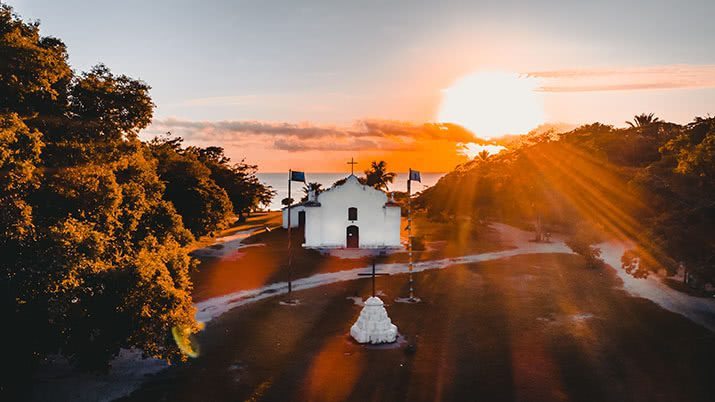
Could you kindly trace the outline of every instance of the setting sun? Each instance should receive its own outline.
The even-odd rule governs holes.
[[[497,137],[507,134],[523,134],[544,122],[544,110],[542,96],[537,90],[538,84],[537,79],[513,73],[503,72],[478,72],[459,79],[448,88],[443,91],[443,97],[438,116],[438,121],[456,123],[471,131],[478,137],[488,139]]]

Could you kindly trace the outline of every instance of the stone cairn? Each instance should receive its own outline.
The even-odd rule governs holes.
[[[353,338],[359,343],[368,343],[375,344],[396,342],[397,336],[397,327],[391,321],[384,306],[383,301],[379,298],[374,296],[367,299],[358,319],[351,328],[350,333]]]

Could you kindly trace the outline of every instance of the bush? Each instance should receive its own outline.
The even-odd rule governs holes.
[[[603,266],[605,262],[601,257],[601,249],[592,245],[593,239],[581,234],[576,234],[565,242],[568,247],[575,253],[582,256],[586,261],[587,266],[590,268],[599,268]]]

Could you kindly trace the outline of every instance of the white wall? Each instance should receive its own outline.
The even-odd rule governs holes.
[[[312,207],[306,208],[306,218],[305,247],[346,247],[346,231],[348,226],[353,225],[359,227],[359,248],[400,247],[400,206],[384,206],[388,199],[385,193],[368,186],[361,185],[354,176],[350,176],[344,185],[333,188],[318,195],[318,201],[322,207]],[[358,211],[358,219],[354,221],[348,221],[348,211],[349,207],[356,207]]]
[[[295,228],[299,226],[299,212],[305,210],[305,206],[300,205],[296,206],[291,206],[291,228]],[[282,227],[286,230],[288,227],[288,212],[287,214],[288,209],[284,208],[282,211]],[[306,219],[307,221],[307,214]]]

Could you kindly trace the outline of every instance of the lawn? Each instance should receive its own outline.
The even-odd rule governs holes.
[[[715,339],[711,332],[646,300],[630,297],[620,287],[620,282],[611,269],[587,270],[578,256],[561,254],[533,254],[415,274],[418,292],[425,302],[413,305],[391,302],[405,291],[406,275],[399,275],[378,279],[389,314],[407,342],[387,350],[354,344],[347,334],[360,309],[348,296],[369,296],[369,279],[343,282],[299,292],[299,306],[282,306],[274,297],[240,307],[211,322],[198,338],[202,355],[184,364],[178,364],[153,377],[126,400],[254,400],[277,401],[385,400],[394,401],[474,400],[493,401],[709,401],[713,398]],[[410,354],[407,343],[416,347]]]

